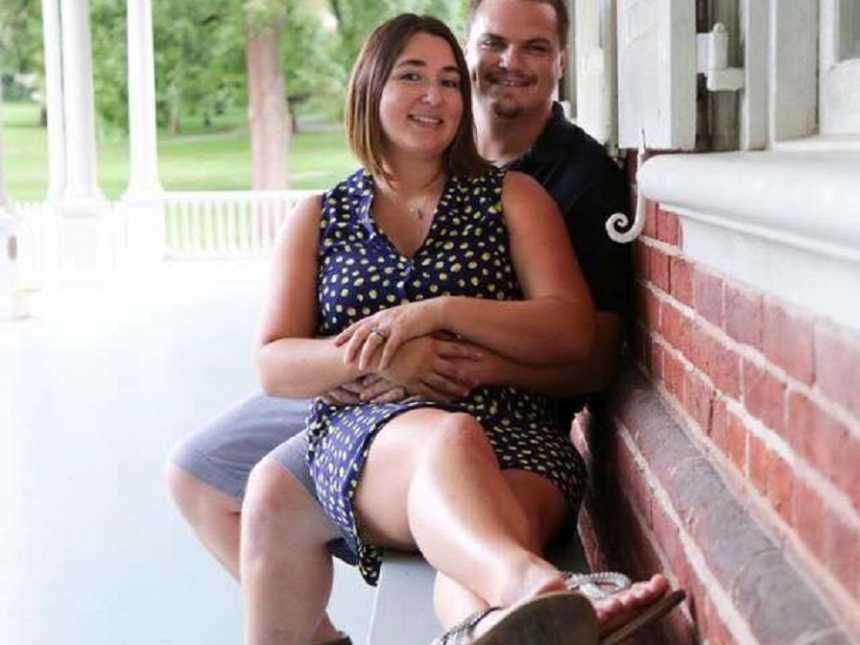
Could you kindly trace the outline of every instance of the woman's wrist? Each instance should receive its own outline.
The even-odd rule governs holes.
[[[454,331],[451,328],[451,308],[455,300],[455,296],[446,295],[424,301],[431,309],[431,314],[433,322],[434,330]]]

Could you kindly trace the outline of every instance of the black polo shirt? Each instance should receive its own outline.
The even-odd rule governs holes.
[[[616,243],[609,238],[606,231],[606,220],[616,212],[629,212],[629,188],[623,172],[600,145],[580,128],[567,120],[559,103],[554,103],[551,118],[531,149],[509,165],[510,169],[527,173],[539,181],[555,200],[563,215],[581,269],[588,284],[597,309],[617,313],[628,322],[632,313],[632,268],[629,244]],[[580,398],[568,402],[574,412],[587,401]]]
[[[629,208],[629,189],[624,173],[607,154],[603,147],[581,129],[566,119],[560,104],[554,103],[551,118],[531,149],[510,164],[509,168],[529,174],[542,184],[558,205],[565,220],[579,264],[588,283],[597,309],[617,313],[626,319],[631,311],[630,293],[632,276],[629,245],[616,243],[609,238],[606,231],[606,221],[615,212],[627,213]]]

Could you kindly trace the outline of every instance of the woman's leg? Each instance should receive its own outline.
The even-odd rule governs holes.
[[[251,473],[241,515],[240,566],[245,617],[244,641],[246,645],[304,645],[310,642],[322,619],[331,589],[332,577],[332,561],[325,544],[339,534],[323,512],[319,504],[281,464],[270,458],[265,458]]]
[[[555,568],[532,551],[534,539],[528,518],[499,468],[493,451],[480,424],[472,416],[422,408],[396,417],[381,430],[371,446],[367,464],[357,489],[354,505],[367,541],[402,547],[416,545],[435,568],[454,579],[466,583],[469,589],[494,606],[506,606],[545,591],[564,589],[563,581]]]
[[[495,456],[480,425],[470,415],[445,413],[434,410],[417,410],[393,419],[376,437],[353,502],[366,538],[373,543],[403,547],[418,546],[427,560],[445,576],[460,583],[461,601],[475,605],[509,607],[543,592],[565,589],[558,571],[535,552],[535,545],[553,532],[554,519],[547,521],[542,513],[530,516],[522,507],[514,488],[498,468]],[[609,632],[642,607],[652,604],[667,592],[669,586],[663,576],[656,576],[646,583],[637,583],[631,590],[594,604],[602,634]],[[533,487],[544,512],[558,512],[560,496],[538,483]],[[493,613],[477,628],[480,633],[499,620],[505,613]],[[522,485],[529,489],[531,478],[522,477]]]
[[[501,472],[510,486],[522,510],[528,519],[529,533],[529,550],[538,555],[542,555],[544,548],[561,527],[566,516],[566,502],[560,490],[547,479],[527,471],[512,469]],[[446,629],[458,623],[468,616],[488,606],[486,602],[467,588],[444,574],[438,572],[434,589],[434,604],[438,618]]]
[[[565,502],[559,490],[546,479],[529,472],[517,470],[504,470],[503,474],[513,490],[529,520],[532,531],[534,553],[540,554],[562,526],[565,516]],[[661,575],[655,575],[650,580],[636,583],[630,589],[606,599],[593,602],[601,635],[610,633],[667,593],[669,588],[666,579]],[[467,588],[444,574],[438,573],[434,590],[434,605],[441,623],[447,629],[474,613],[488,607],[488,603]]]

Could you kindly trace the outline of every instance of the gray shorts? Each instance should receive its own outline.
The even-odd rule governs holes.
[[[249,475],[253,467],[267,455],[278,461],[304,486],[311,496],[317,499],[315,488],[310,476],[306,459],[308,441],[305,423],[309,410],[310,401],[279,398],[256,394],[241,402],[184,439],[174,448],[170,458],[173,463],[198,479],[218,490],[241,501],[244,496]],[[349,564],[356,564],[356,557],[342,538],[328,542],[329,552]]]

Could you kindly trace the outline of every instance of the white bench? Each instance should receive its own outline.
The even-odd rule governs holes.
[[[420,555],[389,552],[385,555],[374,600],[367,645],[401,645],[408,643],[418,645],[427,645],[442,632],[433,610],[432,596],[435,571]],[[575,532],[571,532],[567,538],[558,540],[551,545],[547,553],[547,558],[562,570],[584,573],[589,571],[581,544]]]

